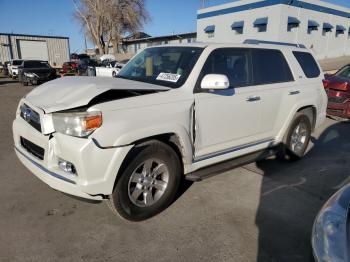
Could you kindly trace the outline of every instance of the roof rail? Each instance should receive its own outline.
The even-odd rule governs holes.
[[[306,48],[305,45],[301,44],[289,43],[285,42],[269,41],[253,39],[247,39],[242,43],[247,44],[257,44],[255,45],[262,44],[273,44],[277,45],[288,46],[300,48]]]

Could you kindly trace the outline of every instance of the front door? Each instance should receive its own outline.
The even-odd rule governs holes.
[[[199,85],[203,77],[208,74],[223,74],[227,76],[230,82],[230,89],[225,90],[207,91],[203,92],[197,86],[195,96],[196,131],[195,154],[195,158],[199,158],[222,153],[231,149],[259,140],[259,134],[261,114],[262,107],[261,92],[256,86],[252,86],[252,76],[251,53],[249,49],[239,48],[221,48],[213,51],[208,58],[203,68],[199,78]]]

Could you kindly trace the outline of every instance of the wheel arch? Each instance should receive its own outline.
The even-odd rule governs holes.
[[[135,147],[150,144],[155,142],[155,141],[164,143],[165,144],[169,146],[174,150],[180,161],[180,165],[182,173],[184,172],[184,164],[188,161],[185,157],[184,149],[182,144],[181,139],[176,133],[172,133],[170,132],[168,133],[164,133],[152,136],[139,139],[133,142],[133,146],[126,155],[121,164],[117,172],[116,176],[114,180],[113,189],[118,181],[122,172],[124,171],[127,166],[128,162],[132,159],[134,152]]]
[[[312,105],[306,105],[308,106],[304,106],[298,109],[297,113],[302,113],[306,115],[309,119],[311,124],[312,130],[313,132],[314,130],[316,125],[317,111],[316,107]]]

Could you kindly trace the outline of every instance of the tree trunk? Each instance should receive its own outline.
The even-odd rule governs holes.
[[[111,40],[113,47],[113,54],[116,58],[119,53],[119,39],[112,39],[112,42]]]

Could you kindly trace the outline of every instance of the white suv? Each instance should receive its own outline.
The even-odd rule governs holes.
[[[11,60],[9,66],[8,64],[8,69],[9,75],[13,78],[17,78],[18,76],[18,71],[19,73],[18,67],[22,64],[23,60],[19,59],[15,60]]]
[[[13,127],[15,150],[22,163],[40,179],[53,188],[69,194],[88,199],[105,200],[113,211],[130,220],[142,220],[157,214],[173,201],[182,176],[195,182],[215,173],[213,164],[224,163],[232,167],[262,158],[277,152],[283,157],[298,159],[304,155],[313,129],[318,127],[325,119],[327,99],[322,82],[323,76],[317,63],[309,51],[299,45],[253,41],[246,44],[211,44],[171,45],[147,48],[133,58],[120,72],[117,78],[67,77],[51,81],[36,88],[20,101]]]

